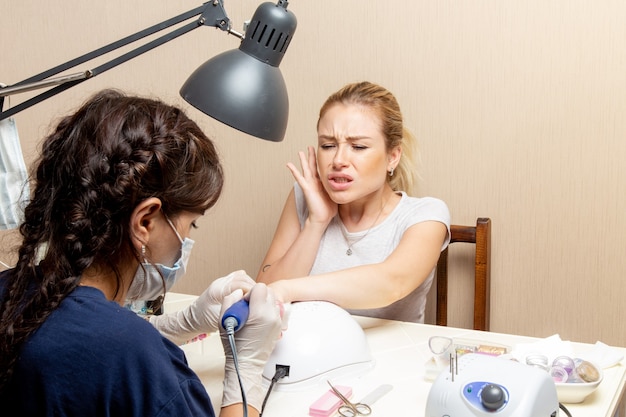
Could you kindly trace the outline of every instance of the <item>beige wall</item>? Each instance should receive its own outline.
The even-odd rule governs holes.
[[[347,82],[366,79],[381,83],[396,93],[409,126],[418,136],[422,147],[421,194],[443,198],[450,207],[454,223],[472,223],[478,215],[493,219],[492,330],[541,336],[559,333],[565,339],[626,345],[626,288],[626,180],[622,166],[626,157],[626,3],[620,1],[404,0],[385,3],[359,0],[292,0],[290,6],[300,24],[282,67],[290,91],[291,111],[287,137],[281,144],[260,141],[223,126],[192,109],[188,112],[216,139],[226,167],[227,181],[223,200],[199,222],[190,276],[174,290],[198,293],[214,278],[243,267],[255,276],[292,181],[285,164],[307,145],[314,143],[317,111],[325,96]],[[2,0],[0,82],[10,84],[201,4],[197,2],[153,0],[87,2],[76,0],[52,2]],[[38,142],[52,119],[73,109],[89,94],[103,87],[115,87],[187,106],[176,94],[186,78],[197,66],[217,52],[237,47],[237,40],[213,29],[202,28],[16,116],[27,160],[33,160]],[[237,29],[253,14],[258,1],[226,1],[226,8]],[[0,242],[6,253],[12,236],[4,233]],[[453,314],[453,325],[470,323],[459,314]],[[29,96],[25,94],[13,97],[13,105]],[[451,304],[463,304],[460,293]]]

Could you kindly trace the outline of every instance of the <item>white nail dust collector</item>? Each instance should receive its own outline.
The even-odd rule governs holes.
[[[470,353],[452,359],[450,369],[444,370],[435,380],[427,398],[425,417],[467,417],[471,416],[500,417],[555,417],[559,415],[559,406],[555,384],[547,372],[512,360],[480,354]]]

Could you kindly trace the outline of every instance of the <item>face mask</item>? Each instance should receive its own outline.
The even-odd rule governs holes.
[[[163,280],[164,278],[166,291],[169,291],[172,286],[185,274],[190,255],[194,242],[192,239],[186,238],[183,240],[170,220],[165,217],[171,227],[181,243],[181,256],[172,268],[161,264],[152,264],[145,261],[139,266],[126,296],[127,300],[154,300],[163,294]]]
[[[20,144],[17,128],[13,118],[8,118],[0,121],[0,230],[16,228],[23,219],[23,208],[26,204],[29,197],[28,177]]]

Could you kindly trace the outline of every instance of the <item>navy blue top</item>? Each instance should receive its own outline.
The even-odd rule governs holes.
[[[189,367],[184,354],[180,348],[163,337],[150,323],[116,303],[108,301],[100,290],[90,287],[77,287],[24,344],[14,372],[13,379],[0,399],[2,415],[19,416],[81,416],[157,416],[215,416],[208,394],[197,376]],[[5,286],[5,271],[0,273],[0,294]]]

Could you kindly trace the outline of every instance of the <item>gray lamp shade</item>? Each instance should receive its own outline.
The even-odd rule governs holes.
[[[287,10],[288,0],[279,0],[276,6],[270,2],[262,3],[255,11],[239,49],[222,53],[204,63],[191,75],[181,89],[180,94],[186,101],[213,118],[245,133],[270,141],[279,142],[283,140],[288,122],[289,104],[285,82],[278,67],[290,43],[297,26],[297,21],[293,13]]]
[[[217,120],[243,132],[262,139],[277,142],[283,141],[288,121],[289,103],[286,86],[279,68],[269,65],[254,58],[238,49],[219,54],[203,64],[193,73],[181,88],[180,93],[185,100],[198,109]]]

